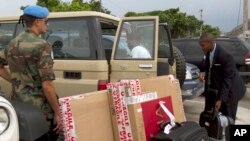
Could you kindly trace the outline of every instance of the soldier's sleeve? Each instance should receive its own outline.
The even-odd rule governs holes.
[[[51,47],[48,43],[44,43],[43,46],[40,51],[40,55],[38,65],[39,75],[40,73],[41,79],[42,81],[49,80],[53,80],[55,79],[55,75],[53,69],[53,60],[51,56],[51,52],[52,48]]]

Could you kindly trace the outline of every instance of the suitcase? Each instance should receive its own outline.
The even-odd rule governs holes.
[[[199,122],[200,126],[205,128],[207,130],[208,136],[213,138],[215,139],[222,140],[223,138],[223,130],[230,125],[234,124],[234,120],[232,118],[225,116],[219,112],[216,112],[212,110],[213,111],[205,111],[201,112]]]
[[[234,120],[231,118],[227,116],[225,116],[220,112],[215,110],[215,107],[214,107],[209,111],[205,111],[201,112],[200,116],[199,121],[200,126],[205,128],[207,131],[209,137],[219,140],[222,140],[223,138],[224,131],[229,125],[234,124]],[[218,90],[216,89],[208,88],[208,91],[211,96],[213,95],[214,97],[214,103],[216,102],[218,95]],[[226,134],[225,134],[228,139],[229,137],[228,133]]]
[[[167,134],[163,132],[156,134],[153,138],[152,136],[151,141],[208,141],[210,140],[207,133],[206,129],[199,126],[199,124],[193,121],[188,121],[177,124],[179,123],[176,123],[176,126],[171,129],[169,133],[170,134]]]
[[[165,106],[162,100],[159,103],[162,109],[170,119],[170,121],[161,123],[159,127],[160,129],[160,133],[157,134],[152,137],[151,136],[151,141],[209,141],[209,137],[205,128],[199,127],[201,126],[197,123],[193,121],[189,121],[181,122],[182,123],[175,122],[175,118],[169,110]]]

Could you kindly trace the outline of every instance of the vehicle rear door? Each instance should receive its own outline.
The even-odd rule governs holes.
[[[158,17],[127,17],[123,18],[119,24],[114,43],[112,53],[110,64],[111,64],[110,81],[117,81],[123,79],[127,79],[146,78],[150,77],[157,76],[157,61],[158,39],[158,26],[159,21]],[[134,42],[140,42],[136,46],[140,46],[140,48],[145,48],[142,50],[139,49],[140,55],[134,56],[133,46],[131,42],[132,39],[135,39]],[[142,55],[147,54],[144,49],[146,49],[151,57],[148,58]],[[144,54],[140,54],[142,51]]]
[[[99,19],[95,17],[82,17],[76,18],[50,18],[50,25],[48,31],[49,32],[46,36],[47,41],[52,45],[54,61],[54,70],[56,77],[54,83],[59,97],[62,97],[79,94],[96,91],[98,90],[98,87],[101,80],[108,81],[108,67],[107,60],[104,58],[103,51],[100,47],[101,47],[101,35]]]

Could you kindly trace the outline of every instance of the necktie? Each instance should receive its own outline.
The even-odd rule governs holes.
[[[213,60],[213,55],[212,57],[211,53],[209,53],[209,58],[210,66],[210,70],[212,68]]]
[[[209,63],[208,62],[209,66],[208,77],[208,85],[212,84],[211,83],[211,70],[213,62],[213,58],[210,52],[209,52],[207,57],[209,57],[208,61]]]

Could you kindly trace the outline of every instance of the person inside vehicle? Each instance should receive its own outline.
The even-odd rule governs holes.
[[[63,42],[59,40],[56,40],[52,45],[52,47],[54,58],[64,58],[65,56],[65,55],[62,50],[63,44]]]
[[[130,34],[129,36],[128,34],[127,41],[128,46],[131,50],[131,54],[132,58],[152,58],[149,52],[145,47],[141,45],[140,40],[140,39],[139,35],[135,34]]]
[[[52,47],[50,45],[47,41],[41,38],[41,34],[45,33],[48,27],[48,18],[49,12],[47,8],[35,5],[26,7],[23,11],[25,13],[21,16],[21,20],[26,24],[27,30],[21,33],[15,38],[10,41],[7,50],[7,57],[0,57],[2,61],[0,62],[7,62],[0,64],[3,66],[8,64],[10,70],[12,87],[13,92],[12,99],[21,100],[21,101],[35,106],[42,110],[44,115],[48,122],[48,126],[50,127],[51,131],[50,133],[56,136],[60,133],[62,133],[62,124],[59,106],[53,81],[55,79],[55,75],[53,69],[53,60],[51,56]],[[54,121],[56,121],[56,125],[54,125]]]

